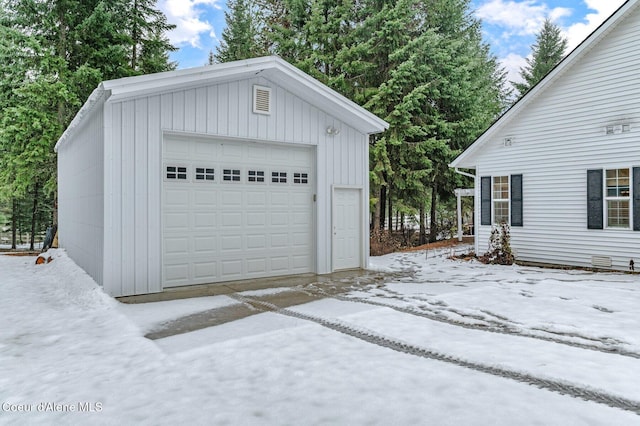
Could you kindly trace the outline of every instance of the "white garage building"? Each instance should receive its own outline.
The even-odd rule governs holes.
[[[329,273],[337,270],[366,267],[368,260],[368,135],[386,130],[387,123],[277,57],[267,57],[104,82],[95,90],[57,143],[59,191],[59,243],[76,263],[87,271],[113,297],[160,292],[169,287],[305,273]]]

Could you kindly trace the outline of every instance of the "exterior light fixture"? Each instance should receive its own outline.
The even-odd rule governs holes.
[[[329,135],[334,136],[339,134],[341,130],[332,126],[328,126],[326,129],[326,133]]]

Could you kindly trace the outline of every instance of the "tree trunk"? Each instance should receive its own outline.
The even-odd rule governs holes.
[[[387,195],[388,201],[388,227],[390,234],[393,230],[393,210],[391,194],[390,190],[389,190]]]
[[[387,187],[385,186],[381,186],[380,193],[379,203],[380,207],[379,218],[379,226],[380,230],[384,230],[385,226],[385,213],[387,194]]]
[[[14,197],[12,200],[12,243],[11,248],[15,250],[17,247],[17,225],[18,205],[17,201]]]
[[[436,217],[437,195],[437,183],[434,182],[432,188],[431,196],[430,217],[430,223],[429,242],[435,242],[437,239],[437,232],[438,232],[437,228]]]
[[[374,233],[379,233],[380,229],[381,204],[380,195],[381,195],[379,192],[378,197],[378,201],[376,202],[374,212],[373,211],[372,229]]]
[[[426,243],[426,215],[425,210],[424,203],[421,203],[419,210],[419,222],[420,220],[419,227],[420,231],[419,232],[419,244],[421,245]]]
[[[30,246],[30,250],[33,251],[35,250],[35,245],[36,223],[38,203],[39,184],[37,182],[35,185],[33,197],[33,203],[31,219],[31,227]]]
[[[133,7],[133,15],[132,40],[132,50],[131,63],[131,67],[134,71],[136,69],[138,52],[137,54],[137,48],[139,40],[138,17],[139,10],[138,9],[138,2],[134,0]]]

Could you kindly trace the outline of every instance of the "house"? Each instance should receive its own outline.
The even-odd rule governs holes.
[[[388,124],[279,58],[267,57],[109,81],[99,84],[57,143],[59,191],[59,241],[70,257],[113,297],[160,292],[170,287],[264,277],[310,273],[323,274],[342,269],[363,268],[368,264],[368,156],[369,135],[386,130]]]
[[[473,174],[475,181],[476,253],[486,253],[492,225],[502,222],[510,223],[511,241],[517,260],[525,262],[627,270],[631,260],[640,261],[640,0],[629,0],[499,119],[450,165],[463,174]]]

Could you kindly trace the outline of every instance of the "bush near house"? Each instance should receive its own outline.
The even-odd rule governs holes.
[[[509,225],[505,223],[501,223],[500,225],[494,226],[493,225],[489,241],[489,250],[482,256],[478,258],[481,262],[489,264],[512,265],[514,262],[514,258],[510,243],[510,229]]]

